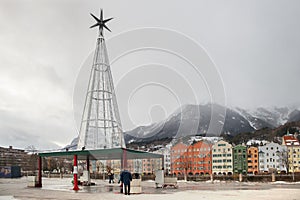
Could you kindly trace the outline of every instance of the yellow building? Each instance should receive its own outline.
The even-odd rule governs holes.
[[[232,145],[225,141],[221,140],[219,141],[213,145],[212,150],[212,173],[216,175],[221,174],[227,175],[231,175],[233,172],[232,147]]]
[[[283,136],[283,145],[285,145],[287,146],[288,154],[288,164],[289,172],[293,173],[294,172],[300,172],[300,145],[298,139],[293,135],[287,135]]]

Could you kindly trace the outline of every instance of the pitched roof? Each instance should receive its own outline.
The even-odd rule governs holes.
[[[299,140],[295,137],[292,135],[287,135],[283,136],[283,144],[287,146],[296,145],[300,145],[299,142]]]

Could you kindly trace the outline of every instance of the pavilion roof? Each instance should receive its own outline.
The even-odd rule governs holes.
[[[114,148],[110,149],[106,149],[86,150],[66,151],[47,152],[43,153],[39,153],[39,156],[44,157],[58,157],[73,158],[74,155],[77,155],[79,160],[85,160],[88,155],[90,160],[109,160],[120,159],[124,156],[125,157],[126,155],[126,159],[138,159],[159,158],[163,158],[163,154],[158,154],[147,152],[134,150],[130,149],[120,148]]]

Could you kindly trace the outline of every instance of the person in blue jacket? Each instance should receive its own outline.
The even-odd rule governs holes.
[[[132,176],[130,172],[125,169],[124,172],[123,170],[120,176],[120,180],[124,185],[125,195],[130,195],[130,183],[132,180]]]

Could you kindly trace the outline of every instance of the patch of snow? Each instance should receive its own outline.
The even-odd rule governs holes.
[[[256,140],[252,139],[250,140],[245,144],[249,146],[250,146],[254,144],[258,144],[258,145],[262,143],[264,145],[268,143],[268,141],[264,140],[260,141],[262,140]]]
[[[136,141],[134,140],[136,139],[130,139],[132,140],[128,141],[129,144]]]

